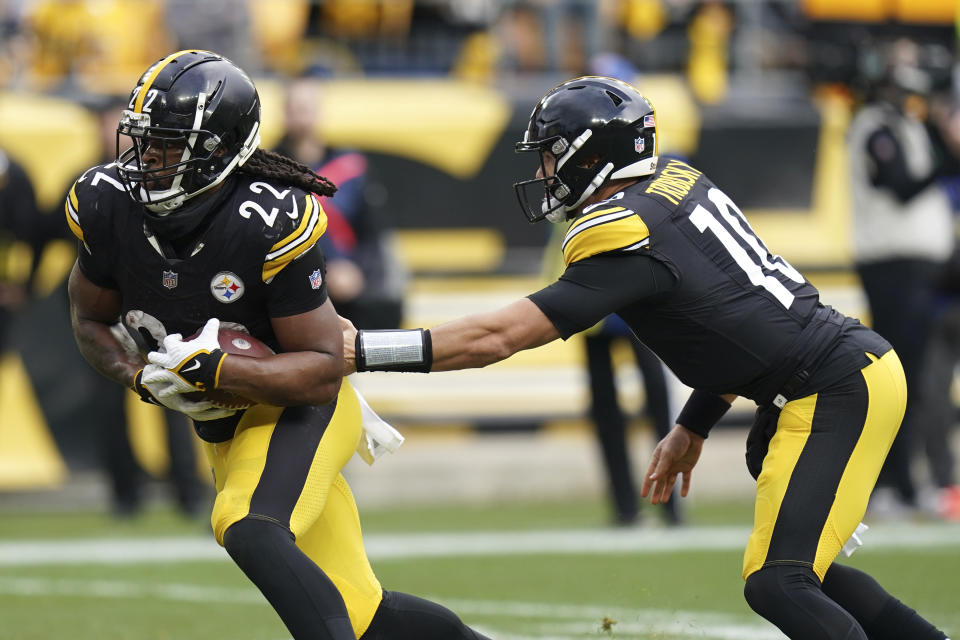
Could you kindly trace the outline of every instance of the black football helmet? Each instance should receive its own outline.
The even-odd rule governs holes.
[[[564,222],[606,181],[645,176],[654,172],[657,165],[656,121],[654,107],[635,88],[622,81],[607,77],[585,76],[568,81],[552,89],[535,106],[523,139],[514,146],[517,152],[537,151],[540,155],[542,177],[515,183],[514,187],[521,206],[531,223],[546,218],[552,222]],[[553,174],[548,176],[544,157],[547,152],[556,160]]]
[[[247,74],[227,59],[209,51],[185,50],[168,55],[147,69],[131,93],[128,108],[123,112],[117,134],[118,173],[130,196],[156,214],[164,215],[178,208],[186,201],[214,187],[245,162],[257,147],[260,140],[260,102],[256,88]],[[132,139],[132,145],[121,153],[123,136]]]

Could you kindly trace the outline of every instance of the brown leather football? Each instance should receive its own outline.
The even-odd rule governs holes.
[[[246,332],[221,326],[218,335],[220,348],[224,353],[252,357],[263,357],[274,354],[273,350],[266,344]],[[185,394],[187,398],[197,401],[202,400],[208,400],[217,407],[231,409],[244,409],[256,404],[254,401],[224,390],[214,389],[207,391],[198,391]],[[187,339],[191,339],[200,333],[199,332]]]

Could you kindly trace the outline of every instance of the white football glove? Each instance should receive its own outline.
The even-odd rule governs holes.
[[[141,383],[159,403],[166,407],[184,414],[196,421],[208,421],[227,417],[235,414],[236,410],[217,407],[207,400],[194,401],[186,398],[183,393],[197,392],[197,388],[175,373],[155,364],[149,364],[144,367]]]
[[[220,364],[225,357],[220,348],[218,336],[220,321],[216,318],[210,318],[198,336],[190,340],[184,341],[180,333],[168,334],[163,340],[159,351],[150,352],[147,357],[150,363],[164,368],[178,375],[185,384],[190,385],[190,389],[181,389],[181,392],[192,390],[206,390],[215,388]]]

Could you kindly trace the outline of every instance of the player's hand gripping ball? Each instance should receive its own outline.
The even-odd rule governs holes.
[[[264,343],[246,332],[221,326],[217,335],[220,348],[225,354],[253,357],[263,357],[274,354],[273,350]],[[188,398],[195,400],[208,400],[216,407],[231,409],[244,409],[252,406],[256,402],[230,392],[218,389],[199,391],[186,394]]]
[[[221,326],[216,319],[210,319],[201,331],[185,339],[178,334],[172,334],[163,339],[162,351],[149,353],[150,362],[165,368],[177,377],[175,385],[186,399],[199,402],[206,401],[218,408],[238,410],[252,406],[256,402],[227,391],[215,388],[216,373],[225,354],[252,357],[263,357],[275,353],[266,344],[247,333],[231,327]]]

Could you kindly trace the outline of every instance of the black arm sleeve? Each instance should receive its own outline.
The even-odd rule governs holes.
[[[901,146],[889,128],[884,127],[874,132],[867,140],[867,152],[873,164],[871,174],[871,182],[874,186],[889,188],[901,203],[905,203],[924,190],[937,179],[939,173],[935,170],[930,175],[918,180],[913,178],[908,170]]]
[[[565,340],[574,334],[592,326],[608,315],[629,304],[652,298],[673,289],[677,281],[673,274],[665,264],[646,253],[616,254],[609,253],[591,257],[570,265],[558,281],[528,296],[551,321]]]
[[[268,285],[268,310],[270,317],[286,317],[310,311],[322,305],[328,298],[325,280],[326,272],[324,254],[317,244],[282,269]]]

